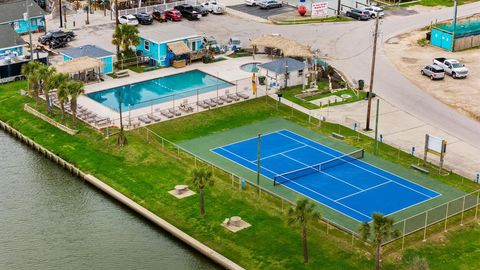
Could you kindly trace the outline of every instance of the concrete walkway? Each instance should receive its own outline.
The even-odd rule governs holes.
[[[423,154],[425,134],[429,134],[446,140],[448,144],[447,147],[447,154],[445,158],[445,168],[474,181],[476,173],[480,172],[480,149],[474,147],[452,135],[413,116],[399,109],[383,100],[380,100],[379,121],[379,132],[383,137],[383,142],[401,149],[404,152],[411,153],[412,147],[415,147],[415,155],[423,158]],[[326,121],[340,124],[352,129],[357,122],[357,128],[361,133],[373,138],[374,132],[367,132],[363,131],[366,121],[367,102],[364,101],[314,110],[309,110],[286,99],[282,99],[282,103],[295,108],[318,119],[325,117]],[[376,111],[376,98],[372,104],[371,127],[374,127]],[[428,159],[431,163],[438,164],[438,157],[433,159]],[[276,99],[276,94],[271,96]]]

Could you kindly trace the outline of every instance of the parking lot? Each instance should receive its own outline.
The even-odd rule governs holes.
[[[285,13],[291,12],[296,10],[296,8],[292,6],[284,4],[280,8],[264,9],[259,8],[261,7],[255,6],[248,6],[245,4],[238,4],[240,5],[229,6],[229,8],[251,15],[266,19],[268,19],[268,17]]]

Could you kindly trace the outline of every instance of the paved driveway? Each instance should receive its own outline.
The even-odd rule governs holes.
[[[238,4],[240,5],[229,6],[229,8],[255,16],[260,17],[266,19],[270,16],[286,13],[291,12],[297,10],[293,7],[285,4],[281,7],[279,8],[266,9],[262,9],[257,6],[248,6],[244,4]]]

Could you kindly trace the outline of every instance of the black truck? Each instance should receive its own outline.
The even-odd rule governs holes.
[[[184,4],[173,7],[181,13],[183,17],[189,20],[199,20],[202,15],[196,11],[194,9],[192,5],[187,4]]]
[[[59,30],[55,31],[50,31],[43,35],[38,38],[38,42],[44,45],[49,45],[53,40],[70,42],[71,40],[75,38],[76,34],[72,31],[68,31]]]

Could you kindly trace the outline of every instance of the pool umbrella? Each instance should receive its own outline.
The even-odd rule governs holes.
[[[252,90],[254,95],[255,95],[257,91],[256,78],[255,73],[252,73]]]

